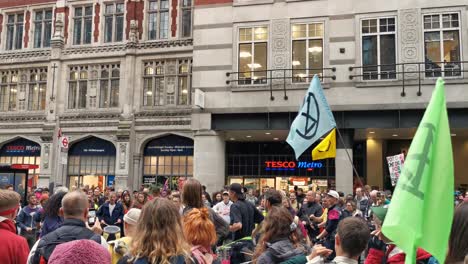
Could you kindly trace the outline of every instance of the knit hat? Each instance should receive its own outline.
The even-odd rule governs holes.
[[[50,264],[104,264],[111,263],[111,257],[108,251],[101,245],[94,241],[90,240],[76,240],[72,241],[58,245],[53,252],[48,262]]]
[[[124,216],[124,222],[131,225],[136,225],[138,221],[141,214],[141,210],[136,208],[131,208]]]

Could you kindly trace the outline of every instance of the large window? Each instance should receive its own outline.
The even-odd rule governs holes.
[[[17,70],[11,71],[1,71],[0,88],[0,111],[13,111],[17,110],[17,105],[18,83],[18,79],[19,75]]]
[[[77,45],[86,44],[90,44],[92,37],[92,26],[93,10],[92,6],[87,6],[85,7],[76,7],[74,10],[74,30],[73,32],[74,36],[73,40],[73,44]]]
[[[28,89],[28,110],[44,110],[45,108],[46,99],[47,81],[47,73],[46,69],[35,69],[30,71]]]
[[[189,105],[191,97],[191,60],[185,59],[186,60],[170,61],[165,61],[145,62],[144,77],[143,106],[181,105]]]
[[[105,4],[105,42],[119,42],[123,40],[124,15],[124,3],[115,3],[111,4]]]
[[[41,10],[35,12],[34,23],[34,48],[39,48],[50,47],[51,34],[52,30],[52,10]]]
[[[309,24],[296,24],[292,25],[292,57],[293,77],[293,81],[303,82],[308,80],[316,74],[321,76],[323,72],[323,38],[324,32],[323,27],[323,23],[311,23]]]
[[[181,0],[182,2],[181,8],[182,16],[182,28],[181,26],[182,33],[182,37],[191,37],[192,33],[192,0]]]
[[[363,80],[396,79],[396,33],[395,20],[394,16],[389,18],[366,19],[361,21],[362,45],[362,54],[363,76]]]
[[[425,65],[426,77],[453,76],[461,76],[461,71],[460,38],[460,18],[459,13],[450,13],[448,14],[442,14],[424,15],[424,37],[425,59]]]
[[[47,68],[37,68],[35,69],[21,69],[1,71],[0,74],[0,111],[19,111],[23,110],[36,111],[45,109],[47,84]]]
[[[169,23],[169,0],[155,0],[149,1],[148,18],[148,40],[164,39],[168,39]]]
[[[268,28],[265,26],[257,26],[259,27],[239,28],[239,43],[238,58],[239,84],[243,85],[250,84],[263,84],[267,83],[267,66],[268,44]]]
[[[107,64],[105,65],[75,66],[70,68],[68,95],[68,108],[71,109],[96,108],[107,108],[118,107],[119,103],[120,71],[120,64]]]
[[[23,32],[24,14],[9,14],[7,17],[7,34],[6,49],[9,50],[20,49],[22,48],[23,36]]]

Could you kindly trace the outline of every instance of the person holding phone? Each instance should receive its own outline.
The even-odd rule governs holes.
[[[109,196],[109,201],[105,203],[101,206],[97,212],[97,216],[100,222],[103,227],[111,225],[118,226],[122,231],[122,225],[123,221],[124,211],[122,204],[117,202],[117,195],[112,191]],[[109,234],[108,241],[116,240],[115,234]]]

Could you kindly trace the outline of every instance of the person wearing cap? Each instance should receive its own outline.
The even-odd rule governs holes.
[[[0,253],[0,257],[1,263],[23,264],[26,263],[29,251],[28,243],[25,238],[17,235],[14,220],[17,214],[20,201],[20,195],[14,191],[6,190],[0,190],[0,236],[1,240]]]
[[[132,208],[125,214],[123,218],[124,222],[124,230],[126,236],[114,241],[110,241],[108,250],[111,255],[111,264],[117,264],[118,262],[129,250],[130,245],[136,229],[137,224],[141,214],[141,210],[136,208]]]
[[[370,208],[376,228],[371,234],[371,238],[368,245],[369,252],[365,260],[365,264],[379,264],[383,263],[392,264],[400,264],[405,262],[405,258],[406,256],[404,252],[393,244],[381,231],[381,227],[385,219],[388,210],[388,206],[375,206]],[[416,262],[430,263],[434,260],[429,253],[418,247],[416,255]]]
[[[327,221],[324,230],[314,239],[314,243],[323,239],[324,239],[324,246],[329,249],[333,250],[333,253],[327,259],[332,260],[335,256],[335,237],[337,229],[339,222],[342,217],[341,209],[338,205],[338,201],[340,198],[339,193],[331,189],[327,194],[325,198],[327,200],[328,208]]]
[[[230,210],[232,203],[229,198],[229,192],[224,190],[222,196],[223,200],[215,205],[213,208],[214,211],[218,214],[228,223],[230,223]]]
[[[264,217],[256,207],[250,203],[246,202],[244,194],[242,192],[242,186],[238,183],[233,183],[230,187],[229,192],[229,196],[233,203],[230,209],[230,224],[229,229],[233,234],[233,240],[238,240],[251,235],[256,223],[259,223],[263,221]]]

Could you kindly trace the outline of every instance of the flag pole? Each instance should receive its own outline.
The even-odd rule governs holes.
[[[364,186],[363,182],[362,182],[358,172],[357,171],[351,158],[350,154],[349,154],[345,143],[338,127],[336,127],[336,129],[342,144],[343,145],[348,158],[358,179],[359,184],[362,186]],[[335,165],[336,167],[336,162]]]

